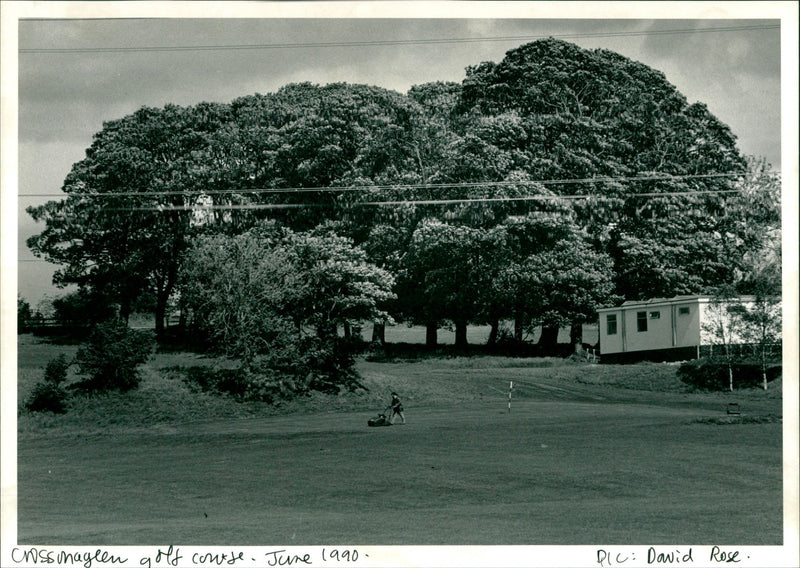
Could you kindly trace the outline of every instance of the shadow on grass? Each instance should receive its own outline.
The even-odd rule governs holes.
[[[33,336],[40,342],[55,345],[78,345],[86,341],[91,331],[91,327],[87,325],[61,325],[56,326],[29,328],[21,329],[20,334],[30,333]]]
[[[168,378],[176,378],[180,380],[193,392],[200,392],[223,396],[229,396],[238,401],[255,401],[273,403],[281,396],[280,388],[265,381],[257,382],[240,368],[213,368],[206,366],[171,366],[162,368]]]
[[[392,362],[408,360],[419,360],[444,358],[494,356],[529,358],[550,358],[554,357],[565,358],[572,354],[573,346],[566,344],[558,344],[555,348],[522,342],[491,345],[469,345],[465,346],[441,345],[430,347],[423,344],[411,343],[399,343],[373,344],[365,346],[364,355],[366,360],[372,362]],[[542,366],[550,366],[553,362],[548,362]]]
[[[730,416],[703,418],[695,420],[694,423],[714,425],[758,424],[782,423],[782,416],[774,414],[766,414],[764,415],[746,415]]]

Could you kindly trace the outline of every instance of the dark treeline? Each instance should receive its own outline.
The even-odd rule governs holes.
[[[336,328],[374,320],[377,340],[385,323],[392,320],[427,325],[429,344],[435,344],[438,327],[453,324],[458,345],[465,345],[468,323],[491,324],[491,341],[498,341],[500,321],[515,321],[513,337],[520,340],[526,330],[542,326],[541,343],[555,343],[557,328],[595,320],[595,308],[628,299],[706,292],[722,284],[738,283],[745,293],[775,273],[774,237],[779,228],[779,180],[760,162],[739,155],[734,134],[701,103],[690,104],[660,72],[606,50],[588,50],[550,38],[512,49],[501,62],[468,67],[463,82],[418,84],[404,94],[366,85],[301,83],[219,104],[146,108],[103,125],[82,160],[74,164],[62,186],[67,198],[28,209],[46,228],[27,242],[34,253],[60,265],[55,284],[76,284],[92,305],[116,304],[123,319],[142,306],[153,310],[159,334],[171,305],[179,306],[186,322],[249,361],[310,330],[323,339]],[[242,340],[258,336],[260,344]]]

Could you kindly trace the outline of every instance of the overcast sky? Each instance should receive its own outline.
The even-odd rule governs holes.
[[[104,121],[120,118],[143,106],[192,105],[202,101],[227,102],[244,95],[272,92],[289,83],[303,81],[324,84],[332,82],[364,83],[404,92],[413,85],[437,80],[462,81],[466,66],[503,59],[505,52],[538,37],[562,37],[585,48],[607,48],[659,70],[692,102],[701,101],[737,135],[741,153],[764,157],[777,168],[781,167],[781,36],[775,19],[697,19],[698,13],[689,13],[691,3],[678,3],[668,14],[679,19],[605,19],[602,12],[587,13],[592,19],[542,19],[518,17],[523,3],[514,3],[513,18],[508,18],[500,3],[487,17],[464,19],[430,18],[425,3],[412,3],[414,19],[357,18],[93,19],[19,20],[19,208],[18,244],[20,293],[35,306],[44,293],[59,294],[50,287],[51,266],[26,260],[34,258],[24,245],[25,238],[42,230],[24,211],[25,206],[42,203],[48,198],[29,198],[25,194],[57,193],[72,164],[80,159]],[[303,44],[279,48],[151,51],[120,51],[113,48],[266,45]],[[476,40],[429,44],[385,44],[390,41],[439,40]],[[91,48],[91,52],[29,52],[29,50]],[[711,28],[770,28],[711,32]],[[375,3],[366,14],[380,16]],[[342,45],[356,42],[374,42],[367,46]]]

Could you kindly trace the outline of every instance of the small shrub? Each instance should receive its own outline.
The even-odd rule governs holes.
[[[355,355],[363,346],[361,342],[340,338],[325,341],[312,337],[303,340],[296,345],[292,344],[274,349],[269,353],[260,356],[244,367],[236,369],[212,369],[205,367],[191,367],[183,370],[184,380],[190,387],[205,392],[228,395],[240,401],[260,401],[270,403],[315,391],[331,394],[338,394],[343,390],[353,391],[359,388],[365,388],[359,381],[360,377],[355,369]]]
[[[183,370],[184,381],[190,388],[206,392],[230,396],[240,401],[259,401],[271,403],[282,394],[281,381],[273,377],[256,372],[242,369],[215,369],[204,367],[191,367]]]
[[[47,411],[55,413],[66,413],[65,401],[68,395],[62,384],[67,380],[67,371],[70,363],[63,353],[55,358],[50,360],[46,366],[43,380],[35,385],[28,399],[23,406],[33,412]]]
[[[75,388],[87,391],[98,392],[113,390],[127,391],[137,387],[140,379],[137,366],[147,361],[152,351],[154,340],[150,333],[140,332],[129,329],[122,321],[97,325],[90,334],[87,344],[79,349],[76,355],[76,361],[80,374],[89,375],[87,379],[76,384]]]
[[[684,383],[697,390],[718,391],[729,389],[729,379],[727,363],[707,358],[702,358],[683,363],[677,370],[677,377]],[[763,382],[760,365],[749,361],[742,361],[732,364],[734,389],[754,388],[762,386]],[[771,381],[781,375],[781,365],[772,365],[767,370],[767,380]]]
[[[337,339],[325,342],[317,340],[310,341],[304,350],[303,366],[306,370],[305,377],[305,385],[307,389],[332,394],[338,394],[342,389],[353,391],[360,387],[359,377],[355,367],[355,356],[361,346],[348,340]]]
[[[37,412],[46,411],[56,413],[62,413],[66,412],[66,404],[67,392],[58,384],[51,381],[44,381],[35,385],[30,396],[26,402],[24,407],[33,412]]]
[[[63,384],[67,378],[67,371],[71,363],[69,362],[64,354],[60,354],[59,356],[49,361],[46,367],[44,377],[45,382],[57,385]]]
[[[343,390],[353,391],[363,387],[359,382],[359,377],[355,367],[355,355],[364,349],[364,343],[358,340],[342,338],[331,338],[324,340],[317,337],[306,337],[298,342],[274,349],[268,354],[261,355],[251,366],[251,380],[258,376],[267,377],[270,384],[274,384],[282,396],[294,393],[302,394],[313,390],[336,395]]]

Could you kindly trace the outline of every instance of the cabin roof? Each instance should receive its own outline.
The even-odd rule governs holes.
[[[670,298],[656,298],[644,300],[628,300],[617,306],[597,309],[598,313],[610,311],[626,310],[643,307],[652,307],[691,303],[707,303],[713,299],[714,296],[699,294],[697,295],[683,295]],[[754,296],[738,296],[736,301],[754,301]]]

